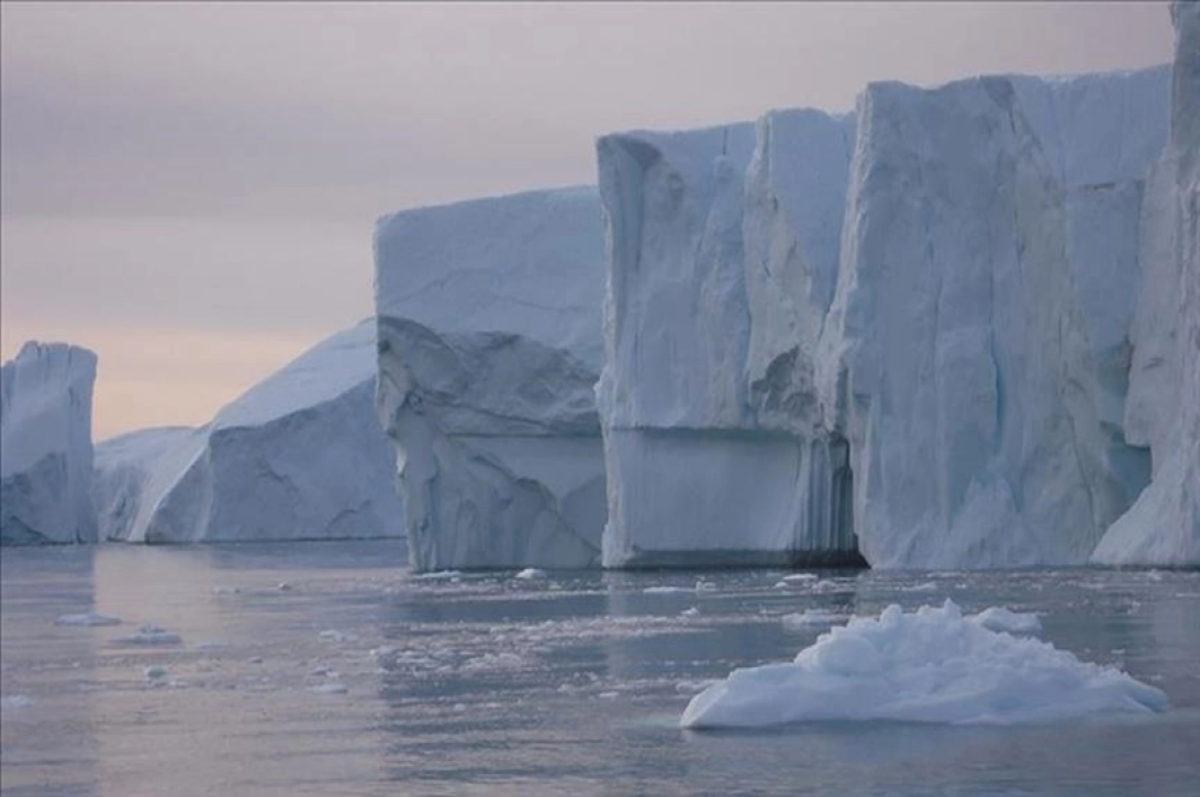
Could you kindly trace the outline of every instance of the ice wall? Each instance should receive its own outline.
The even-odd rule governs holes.
[[[27,342],[15,358],[0,367],[0,544],[31,544],[92,542],[96,540],[96,523],[90,495],[93,461],[91,433],[92,397],[97,365],[97,355],[83,348],[59,343],[46,344]]]
[[[404,508],[394,486],[391,450],[374,414],[375,364],[375,323],[369,320],[325,340],[221,410],[208,425],[196,429],[174,428],[143,430],[104,441],[96,447],[96,501],[103,538],[152,543],[366,538],[402,536]]]
[[[849,157],[853,140],[853,119],[810,110],[770,113],[758,122],[676,133],[633,132],[604,136],[597,146],[608,261],[605,319],[606,365],[596,392],[605,436],[609,513],[602,560],[607,567],[725,564],[781,564],[832,562],[856,558],[849,516],[849,476],[846,443],[818,431],[812,358],[834,285]]]
[[[418,570],[504,566],[581,567],[597,564],[604,521],[604,464],[593,390],[603,357],[599,325],[603,280],[599,202],[592,187],[527,193],[402,212],[380,219],[375,233],[376,297],[379,344],[377,409],[395,449],[396,472],[406,501],[410,562]]]
[[[1153,480],[1130,510],[1109,529],[1092,555],[1093,562],[1112,564],[1200,565],[1200,2],[1174,3],[1172,13],[1176,36],[1171,95],[1170,138],[1166,149],[1148,179],[1141,223],[1140,257],[1142,269],[1137,309],[1131,333],[1133,355],[1128,399],[1125,408],[1125,425],[1131,440],[1152,447]]]
[[[848,437],[854,484],[853,516],[863,552],[874,567],[991,567],[1084,562],[1105,530],[1137,496],[1149,477],[1145,451],[1130,444],[1124,428],[1128,341],[1138,270],[1138,228],[1145,173],[1166,139],[1167,70],[1156,70],[1049,80],[1015,77],[980,77],[929,90],[888,83],[870,85],[860,99],[857,144],[852,167],[838,285],[816,359],[826,423]]]

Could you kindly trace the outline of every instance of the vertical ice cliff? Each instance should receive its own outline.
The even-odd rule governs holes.
[[[1091,557],[1094,562],[1112,564],[1200,565],[1200,2],[1177,2],[1171,9],[1176,34],[1168,146],[1148,178],[1141,224],[1140,256],[1142,267],[1137,309],[1131,333],[1133,352],[1129,394],[1125,407],[1125,424],[1130,440],[1152,448],[1153,480],[1130,510],[1109,529]]]
[[[526,193],[406,211],[379,219],[375,237],[379,417],[395,448],[396,469],[406,505],[410,563],[418,570],[505,566],[584,567],[599,563],[605,492],[604,460],[593,391],[602,361],[600,314],[603,280],[599,202],[592,187]]]
[[[928,90],[890,83],[870,85],[860,100],[857,144],[851,175],[838,285],[820,345],[818,377],[826,423],[848,437],[854,484],[853,517],[864,554],[874,567],[995,567],[1085,561],[1102,534],[1136,497],[1148,478],[1147,456],[1126,436],[1124,403],[1138,270],[1138,222],[1143,206],[1143,176],[1166,139],[1167,71],[1155,70],[1057,80],[987,76]]]
[[[373,401],[375,385],[375,324],[368,320],[323,341],[219,411],[211,423],[197,429],[173,428],[143,430],[101,442],[96,448],[95,496],[102,538],[134,542],[158,543],[362,538],[403,536],[403,508],[393,483],[390,447],[375,417]]]
[[[97,364],[96,354],[75,345],[26,343],[15,358],[0,367],[0,544],[26,544],[92,542],[96,540],[96,523],[90,495],[93,461],[91,433],[92,396]]]
[[[605,136],[598,141],[599,182],[606,226],[608,280],[605,313],[606,365],[596,392],[605,436],[609,514],[602,559],[607,567],[708,564],[774,564],[850,560],[857,557],[849,516],[849,476],[846,444],[819,431],[812,359],[834,286],[848,165],[854,134],[853,119],[809,110],[768,113],[757,125],[743,124],[677,133],[634,132]]]

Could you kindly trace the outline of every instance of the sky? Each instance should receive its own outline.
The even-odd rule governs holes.
[[[594,182],[594,136],[630,128],[673,129],[753,119],[769,108],[808,106],[844,112],[868,81],[887,79],[929,86],[982,73],[1062,74],[1142,67],[1169,61],[1173,39],[1166,4],[1153,2],[621,3],[17,3],[0,3],[0,356],[9,360],[27,339],[64,340],[90,347],[100,355],[93,420],[95,439],[150,425],[205,423],[223,405],[313,344],[372,313],[372,232],[375,218],[400,209],[533,188]]]

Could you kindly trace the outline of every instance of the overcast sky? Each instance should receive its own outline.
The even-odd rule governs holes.
[[[1068,73],[1141,67],[1169,61],[1172,39],[1167,6],[1155,2],[722,4],[214,3],[12,3],[0,3],[0,351],[7,360],[27,338],[81,342],[101,356],[95,411],[96,438],[145,425],[203,423],[224,403],[319,339],[371,313],[371,233],[375,217],[401,208],[535,187],[594,182],[594,135],[627,128],[676,128],[752,119],[768,108],[805,106],[848,111],[865,82],[886,78],[926,85],[988,72]]]

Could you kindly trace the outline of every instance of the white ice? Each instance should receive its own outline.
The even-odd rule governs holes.
[[[799,653],[794,662],[741,669],[692,699],[679,721],[683,728],[753,728],[812,721],[894,721],[959,724],[1009,724],[1050,722],[1097,714],[1162,712],[1169,708],[1165,693],[1118,670],[1081,661],[1072,654],[1035,639],[995,632],[962,616],[958,606],[948,601],[941,607],[924,606],[911,614],[892,604],[877,618],[857,618],[820,636],[814,644]]]
[[[97,536],[95,513],[91,496],[93,469],[93,446],[91,436],[92,397],[98,357],[86,349],[68,344],[27,342],[14,359],[0,366],[0,544],[29,544],[94,542]]]
[[[187,542],[393,537],[404,535],[403,503],[395,489],[391,449],[374,413],[375,365],[375,323],[368,321],[326,339],[219,411],[211,423],[197,429],[169,428],[143,430],[104,441],[97,446],[95,492],[103,538],[133,542]]]

